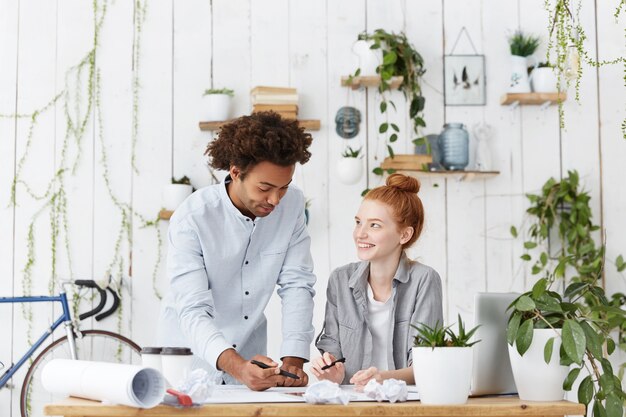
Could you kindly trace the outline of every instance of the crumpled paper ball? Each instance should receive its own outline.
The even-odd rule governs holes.
[[[384,380],[382,384],[378,383],[375,379],[371,379],[365,386],[363,390],[364,394],[371,398],[372,398],[379,402],[388,401],[391,403],[407,401],[408,395],[408,390],[405,380],[390,379]]]
[[[323,380],[309,386],[303,396],[303,397],[307,403],[320,404],[341,404],[345,405],[349,403],[350,398],[350,394],[342,389],[338,384],[327,380]]]
[[[205,370],[201,368],[197,368],[190,372],[185,380],[177,387],[179,391],[188,395],[191,397],[194,403],[201,403],[211,397],[215,385],[217,385],[217,381],[213,380]]]

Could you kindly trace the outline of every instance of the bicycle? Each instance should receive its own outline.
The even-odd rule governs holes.
[[[121,363],[140,364],[140,347],[131,340],[119,334],[103,330],[80,330],[77,322],[73,321],[65,290],[66,285],[73,285],[97,290],[100,296],[99,303],[94,309],[79,315],[79,321],[95,315],[95,319],[99,321],[112,314],[118,308],[120,301],[117,293],[110,288],[106,288],[113,295],[113,305],[107,310],[102,313],[107,301],[107,291],[103,290],[92,280],[63,281],[61,291],[55,296],[0,297],[0,303],[14,303],[59,302],[62,307],[62,313],[53,323],[16,363],[12,363],[0,378],[0,389],[6,386],[12,377],[37,350],[53,333],[62,323],[65,327],[66,335],[54,341],[45,347],[32,362],[27,372],[22,385],[20,395],[20,411],[22,417],[32,417],[42,415],[43,405],[60,399],[46,392],[41,383],[41,371],[46,363],[55,358],[75,359]]]

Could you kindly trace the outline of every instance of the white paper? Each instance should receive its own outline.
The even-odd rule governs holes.
[[[166,387],[164,377],[155,369],[134,365],[62,359],[53,359],[44,368],[42,372],[42,383],[45,389],[53,394],[73,396],[112,403],[144,408],[152,408],[159,404],[163,399]]]
[[[271,388],[265,391],[254,391],[242,385],[222,385],[214,387],[212,398],[205,399],[204,403],[278,403],[305,402],[302,396],[308,387],[281,387]],[[354,385],[342,385],[341,389],[350,393],[350,402],[371,402],[376,400],[368,397],[364,393],[356,391]],[[408,401],[416,401],[420,399],[415,386],[409,386]]]

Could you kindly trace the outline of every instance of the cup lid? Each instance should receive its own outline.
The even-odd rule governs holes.
[[[143,347],[140,352],[142,354],[160,354],[163,348],[161,347]]]
[[[162,356],[163,355],[192,355],[192,352],[190,348],[184,347],[163,347],[161,351]]]

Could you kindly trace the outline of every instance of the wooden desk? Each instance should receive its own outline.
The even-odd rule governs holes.
[[[298,403],[230,404],[213,404],[183,409],[162,405],[149,409],[138,409],[124,406],[106,405],[97,402],[75,398],[70,398],[61,402],[45,406],[44,415],[72,417],[185,417],[193,416],[201,417],[257,417],[261,416],[282,417],[312,417],[316,416],[335,417],[444,417],[452,416],[469,417],[527,417],[575,415],[583,415],[585,410],[583,405],[566,401],[554,402],[531,402],[521,401],[516,397],[490,397],[488,398],[471,398],[465,405],[451,406],[427,406],[417,402],[408,402],[395,404],[371,402],[356,402],[345,405],[314,405]]]

